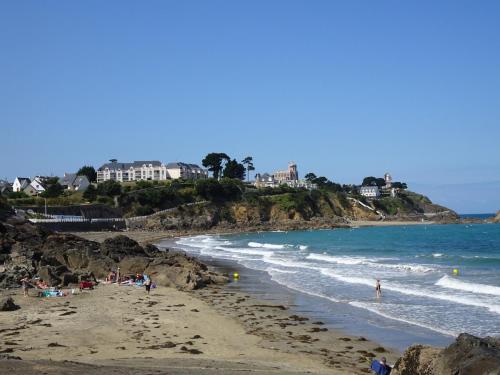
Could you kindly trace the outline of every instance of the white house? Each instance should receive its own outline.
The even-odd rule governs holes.
[[[179,178],[196,180],[199,179],[204,179],[208,178],[208,171],[202,168],[195,164],[189,164],[181,162],[173,162],[166,165],[167,172],[171,179],[179,179]]]
[[[83,191],[87,189],[90,184],[89,179],[85,176],[79,176],[73,173],[65,173],[63,177],[59,178],[58,183],[66,189],[74,191]]]
[[[22,177],[16,177],[16,179],[15,179],[12,187],[14,192],[19,192],[24,190],[31,182],[32,181],[28,178]]]
[[[378,187],[376,186],[361,186],[359,190],[360,195],[370,198],[377,198],[380,196],[380,192]]]
[[[31,182],[28,186],[23,189],[23,190],[26,194],[34,196],[34,195],[38,195],[44,192],[45,191],[44,182],[44,178],[39,176],[36,176]]]
[[[174,163],[165,164],[159,161],[135,161],[131,163],[123,163],[114,160],[101,166],[97,171],[97,183],[109,180],[113,180],[121,182],[144,180],[162,181],[170,179],[179,179],[177,178],[193,179],[208,178],[208,172],[197,165],[178,162]]]

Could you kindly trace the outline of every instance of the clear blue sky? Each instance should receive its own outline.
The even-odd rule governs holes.
[[[289,160],[297,161],[301,174],[312,171],[341,183],[358,183],[367,175],[383,176],[384,171],[460,212],[492,212],[500,208],[500,3],[496,1],[227,1],[3,1],[0,5],[0,176],[12,180],[16,175],[57,174],[78,169],[83,163],[98,166],[112,157],[125,161],[151,159],[199,162],[208,151],[223,151],[239,159],[252,154],[258,172],[284,168]]]

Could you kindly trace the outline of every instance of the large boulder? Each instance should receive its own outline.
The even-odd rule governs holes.
[[[473,336],[469,334],[463,333],[448,347],[442,351],[437,368],[439,374],[473,375],[477,374],[500,375],[500,339],[496,339],[491,337],[481,338]]]
[[[398,375],[500,375],[500,340],[491,337],[479,338],[468,334],[462,333],[451,345],[444,349],[433,348],[428,346],[416,345],[412,346],[406,350],[402,357],[397,361],[391,374]]]
[[[412,345],[404,352],[402,357],[398,359],[391,374],[396,375],[433,375],[437,374],[435,371],[435,363],[442,349],[440,349],[422,345]]]
[[[21,306],[16,305],[12,297],[7,297],[0,301],[0,311],[14,311],[21,308],[19,307]]]
[[[209,271],[206,265],[191,257],[178,253],[174,253],[153,259],[149,264],[145,272],[151,276],[154,282],[159,285],[176,287],[182,290],[192,290],[200,288],[210,284],[218,284],[225,283],[229,280],[221,275]]]
[[[123,235],[119,235],[114,237],[106,239],[101,245],[101,253],[106,256],[112,259],[116,262],[120,262],[124,258],[128,256],[145,256],[147,255],[143,248],[135,241],[126,236]]]

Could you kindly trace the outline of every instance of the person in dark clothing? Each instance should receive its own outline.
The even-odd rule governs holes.
[[[151,287],[152,281],[150,277],[148,278],[144,281],[144,285],[146,289],[147,294],[148,294],[149,296]]]
[[[371,364],[371,369],[375,374],[380,375],[389,375],[391,372],[392,368],[386,363],[386,359],[385,357],[381,357],[380,361],[378,360],[373,360]]]

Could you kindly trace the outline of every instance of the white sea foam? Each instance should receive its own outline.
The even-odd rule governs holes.
[[[248,245],[249,247],[258,248],[278,249],[282,249],[286,247],[286,245],[282,244],[273,244],[254,242],[249,242]]]
[[[379,263],[379,261],[386,261],[390,259],[386,258],[378,258],[374,260],[369,260],[368,258],[360,257],[338,256],[333,256],[322,254],[311,253],[307,257],[307,259],[324,261],[325,262],[346,265],[366,265],[372,267],[380,268],[384,268],[407,271],[427,273],[428,272],[434,271],[434,269],[423,265],[407,264],[401,264]]]
[[[273,251],[267,250],[250,249],[246,248],[231,248],[220,246],[216,246],[215,249],[230,253],[246,254],[251,255],[259,255],[263,256],[268,255],[273,255],[274,253]]]
[[[445,275],[435,283],[435,285],[446,288],[458,290],[462,291],[466,291],[474,293],[491,295],[500,296],[500,287],[485,284],[465,282]]]
[[[436,258],[444,257],[442,256],[445,254],[440,253],[433,253],[432,256]]]
[[[318,260],[331,263],[351,265],[364,264],[365,261],[366,263],[366,258],[355,257],[351,257],[343,256],[344,257],[337,256],[333,256],[322,254],[311,253],[306,257],[307,259]]]
[[[266,269],[266,272],[270,273],[274,272],[283,273],[292,274],[296,274],[297,272],[298,271],[293,271],[280,269],[271,267],[270,267]]]
[[[294,268],[301,268],[318,270],[322,268],[320,268],[315,266],[309,263],[296,261],[295,260],[280,258],[273,256],[273,254],[267,254],[263,256],[263,261],[270,264],[277,265],[285,267]]]
[[[306,245],[300,245],[298,246],[300,250],[307,250],[308,248],[308,246]]]
[[[271,279],[279,284],[287,287],[288,288],[295,290],[299,292],[313,296],[318,297],[329,300],[333,302],[339,302],[339,300],[335,299],[336,298],[321,293],[317,293],[304,288],[305,287],[297,285],[293,282],[280,280],[279,277],[275,277],[276,273],[275,275],[271,274]]]
[[[478,298],[455,294],[445,294],[439,293],[434,290],[429,290],[424,288],[416,289],[409,288],[401,285],[382,282],[382,290],[388,290],[407,295],[419,297],[437,299],[460,304],[478,307],[487,309],[492,312],[500,314],[500,305],[482,300]],[[322,269],[321,273],[325,275],[336,279],[343,282],[349,283],[360,284],[374,287],[375,283],[375,279],[340,275],[329,269]]]
[[[407,320],[403,318],[394,316],[380,311],[377,307],[372,304],[367,303],[358,301],[349,302],[350,305],[370,311],[379,315],[386,318],[418,326],[429,329],[434,331],[445,335],[450,336],[456,337],[458,334],[449,330],[442,330],[433,326],[418,322],[417,321]]]

